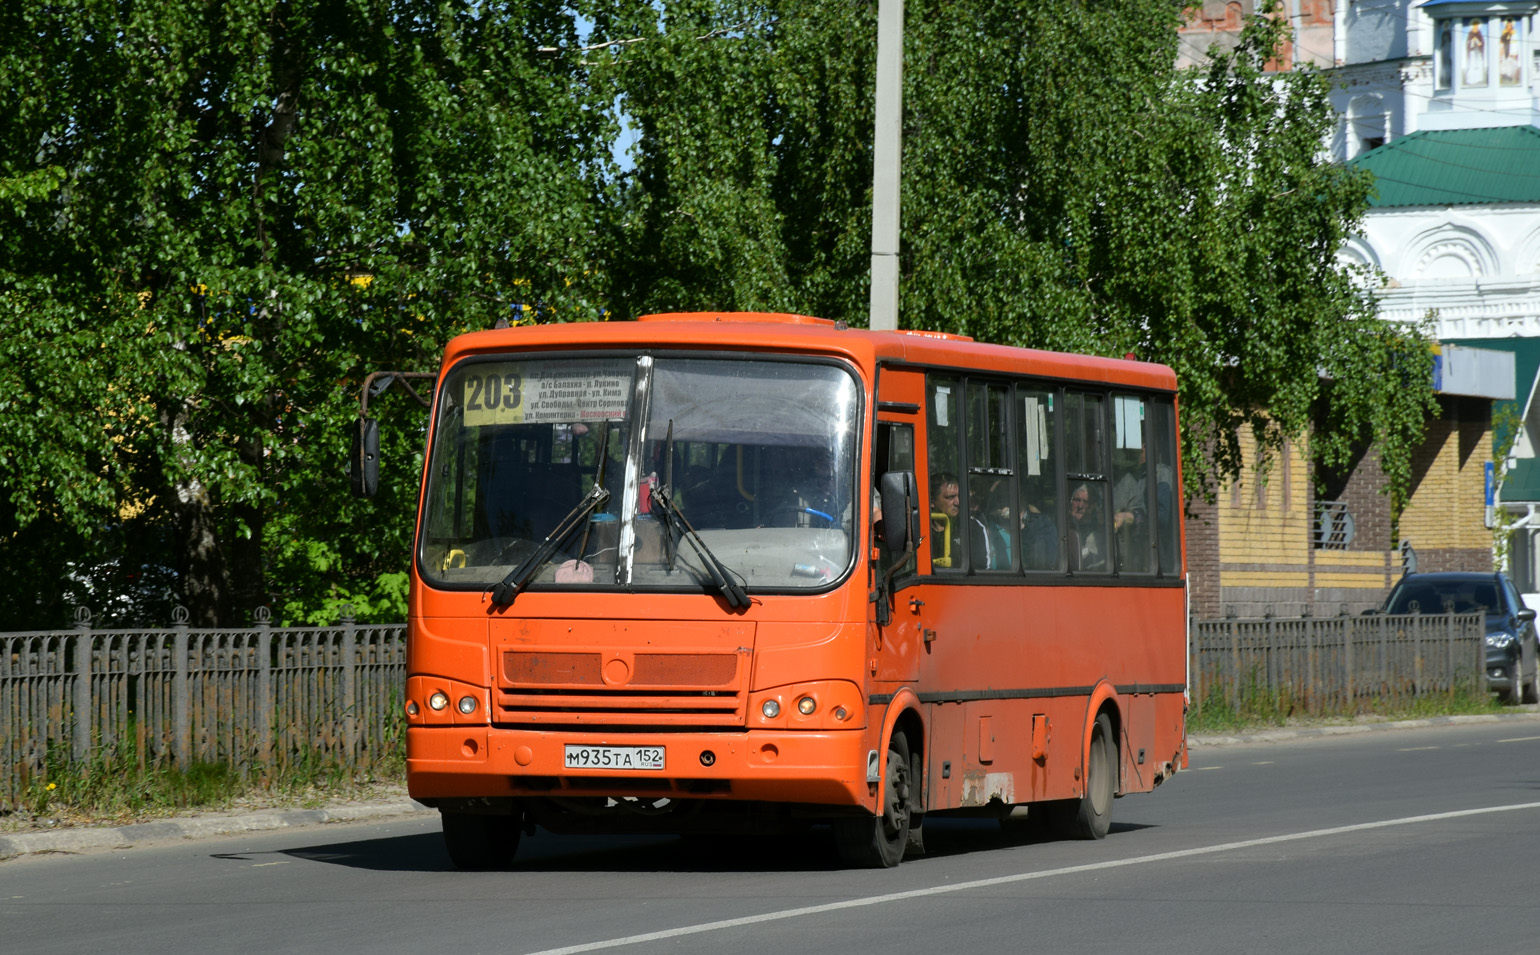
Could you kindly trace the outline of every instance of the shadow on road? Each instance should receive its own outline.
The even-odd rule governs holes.
[[[810,872],[838,870],[841,866],[834,849],[833,838],[826,827],[813,827],[804,833],[769,836],[578,836],[553,834],[542,829],[522,839],[511,872]],[[281,850],[271,855],[367,870],[455,873],[437,831]],[[1062,841],[1058,836],[1027,831],[1004,831],[996,821],[985,819],[931,819],[925,825],[925,856],[916,858],[941,858],[980,852],[1009,850]],[[1149,827],[1140,824],[1114,823],[1109,838]],[[488,873],[465,873],[466,877],[486,877]],[[256,854],[239,854],[240,859],[252,858]]]

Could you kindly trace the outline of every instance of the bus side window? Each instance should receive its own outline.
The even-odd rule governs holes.
[[[1150,403],[1151,415],[1150,439],[1153,462],[1156,547],[1159,573],[1166,576],[1175,576],[1181,574],[1179,538],[1181,514],[1180,488],[1176,484],[1177,431],[1174,404],[1170,398],[1157,398]]]
[[[1131,395],[1113,395],[1112,497],[1113,539],[1117,560],[1117,568],[1120,573],[1151,573],[1154,569],[1152,547],[1154,540],[1151,530],[1149,467],[1146,438],[1146,403],[1143,398]]]
[[[1017,471],[1021,484],[1021,556],[1024,569],[1031,571],[1060,571],[1064,569],[1057,490],[1060,464],[1055,435],[1055,393],[1050,390],[1025,386],[1017,386]]]
[[[929,472],[926,489],[927,505],[923,512],[929,516],[921,522],[929,543],[932,567],[935,572],[954,573],[964,571],[962,514],[961,509],[960,457],[962,405],[961,380],[957,376],[929,375],[927,383],[928,410],[927,465]]]
[[[1106,465],[1104,398],[1098,394],[1069,392],[1065,401],[1066,469],[1068,504],[1067,542],[1070,570],[1102,574],[1110,571],[1109,494]]]
[[[1016,505],[1015,471],[1009,453],[1009,387],[1003,383],[969,380],[966,421],[968,481],[964,527],[972,572],[1014,570],[1014,553],[1020,530]]]

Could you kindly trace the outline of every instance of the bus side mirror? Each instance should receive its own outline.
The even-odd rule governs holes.
[[[917,511],[917,482],[913,471],[890,471],[882,474],[879,480],[879,488],[885,544],[892,554],[902,554],[918,534],[915,518]]]
[[[350,470],[351,491],[356,497],[371,498],[377,494],[379,475],[379,429],[378,420],[360,417],[353,431]]]

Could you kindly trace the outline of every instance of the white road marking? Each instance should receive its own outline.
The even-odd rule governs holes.
[[[1275,763],[1275,761],[1259,761],[1251,764],[1258,766],[1267,765],[1271,765]]]
[[[254,864],[250,867],[262,867],[289,864],[289,861],[277,861],[266,863]]]
[[[543,950],[528,955],[573,955],[757,924],[996,886],[1143,864],[1176,860],[1257,847],[1399,826],[1515,811],[1540,809],[1540,802],[1525,803],[1421,815],[1294,833],[1142,856],[930,887],[703,923],[655,932]]]
[[[1501,743],[1519,742],[1540,740],[1540,736],[1533,736],[1529,737],[1502,739],[1495,741]]]
[[[1401,748],[1396,751],[1400,752],[1407,752],[1430,751],[1438,749],[1438,746],[1424,746],[1420,747]]]
[[[1222,766],[1206,766],[1202,767],[1198,767],[1198,771],[1210,771],[1222,769]]]

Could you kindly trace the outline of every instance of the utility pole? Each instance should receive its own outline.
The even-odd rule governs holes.
[[[879,0],[875,106],[874,157],[871,277],[869,327],[874,330],[896,330],[898,326],[901,134],[902,112],[903,0]]]

